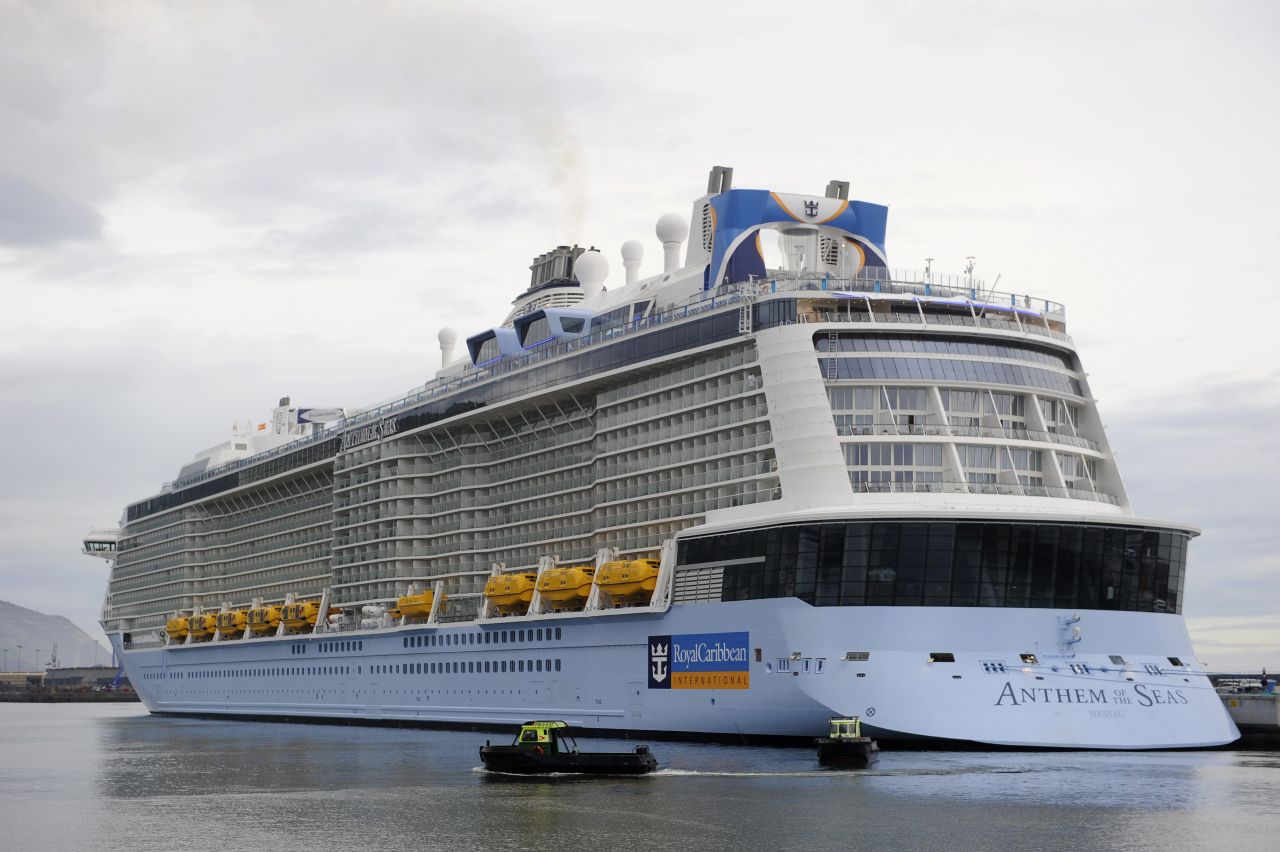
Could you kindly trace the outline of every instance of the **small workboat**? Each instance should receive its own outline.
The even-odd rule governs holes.
[[[819,763],[823,765],[835,765],[853,767],[865,767],[879,758],[879,749],[875,740],[862,735],[859,716],[852,717],[831,717],[829,736],[816,739]]]
[[[636,746],[633,752],[593,753],[580,751],[575,739],[568,732],[568,725],[562,721],[530,721],[523,724],[513,743],[508,746],[495,746],[488,743],[480,749],[480,757],[486,769],[496,772],[520,774],[573,773],[594,774],[645,774],[657,768],[657,760],[645,745]]]

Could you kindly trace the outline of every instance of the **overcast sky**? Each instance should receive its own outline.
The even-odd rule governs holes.
[[[968,254],[989,283],[1063,301],[1137,513],[1198,524],[1185,608],[1200,657],[1215,669],[1280,667],[1280,621],[1274,612],[1280,565],[1280,469],[1273,435],[1280,413],[1280,349],[1272,326],[1278,311],[1280,6],[1266,2],[1147,2],[531,3],[287,2],[91,3],[0,0],[0,599],[68,616],[94,634],[107,568],[77,552],[87,526],[114,523],[125,503],[151,494],[197,451],[226,439],[233,420],[262,417],[281,394],[310,406],[366,406],[427,380],[440,362],[435,333],[447,324],[466,334],[501,320],[536,254],[569,242],[601,246],[620,280],[619,244],[632,237],[646,243],[645,275],[662,266],[652,224],[668,209],[687,215],[713,164],[735,167],[735,185],[820,194],[829,179],[850,180],[853,197],[890,205],[888,251],[892,266],[959,272]]]

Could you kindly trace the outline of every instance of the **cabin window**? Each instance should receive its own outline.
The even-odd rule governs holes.
[[[949,652],[930,652],[929,657],[929,663],[954,663],[955,659],[954,654]]]

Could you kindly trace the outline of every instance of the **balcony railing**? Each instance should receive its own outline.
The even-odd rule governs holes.
[[[854,436],[875,436],[904,437],[915,436],[991,438],[1001,440],[1021,440],[1057,443],[1099,452],[1099,445],[1092,440],[1059,432],[1052,432],[1012,428],[1006,429],[990,427],[946,426],[938,424],[924,424],[896,425],[888,424],[860,425],[836,424],[837,434],[843,437]]]
[[[882,493],[959,493],[1063,498],[1083,500],[1118,505],[1119,501],[1115,496],[1104,492],[1070,488],[1000,483],[976,483],[953,481],[907,482],[892,481],[888,482],[852,482],[854,492],[859,494]]]

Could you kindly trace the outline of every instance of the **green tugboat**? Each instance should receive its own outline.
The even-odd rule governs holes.
[[[603,774],[645,774],[657,768],[657,760],[645,745],[636,746],[633,752],[607,753],[582,753],[575,740],[568,732],[569,725],[562,721],[530,721],[524,723],[512,744],[508,746],[495,746],[488,743],[480,749],[480,757],[486,769],[496,772],[523,774],[568,773]]]
[[[878,744],[872,739],[861,734],[860,717],[831,717],[829,736],[816,739],[820,765],[842,766],[859,768],[867,766],[879,758]]]

